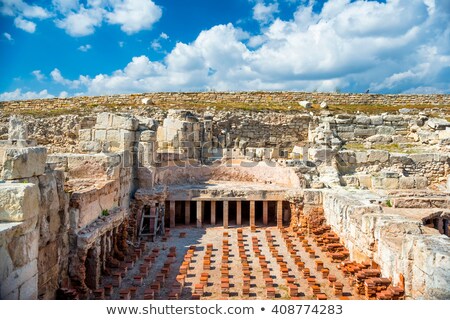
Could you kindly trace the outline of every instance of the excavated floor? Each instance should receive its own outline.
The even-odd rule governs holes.
[[[144,299],[145,293],[156,279],[168,258],[171,246],[176,248],[176,256],[170,266],[170,271],[158,295],[154,299],[168,299],[183,261],[185,255],[190,246],[196,246],[185,280],[184,288],[177,299],[191,299],[195,289],[195,285],[200,283],[200,277],[203,272],[207,272],[209,277],[200,299],[267,299],[266,285],[259,259],[255,255],[252,238],[256,237],[261,253],[267,262],[275,291],[275,299],[317,299],[302,271],[297,268],[294,258],[289,253],[281,231],[275,227],[259,228],[252,232],[249,227],[243,228],[243,240],[245,251],[250,268],[250,294],[244,296],[242,291],[243,285],[243,269],[238,249],[238,229],[225,229],[221,227],[213,227],[202,229],[187,227],[177,227],[171,229],[166,241],[148,242],[145,251],[131,269],[127,271],[120,286],[113,289],[112,299],[123,299],[123,292],[130,290],[135,292],[130,299]],[[307,242],[316,253],[313,259],[302,245],[302,241],[297,238],[294,233],[290,233],[293,244],[302,260],[305,264],[304,268],[309,268],[311,276],[320,287],[320,291],[329,299],[363,299],[363,297],[353,293],[350,285],[339,267],[339,263],[332,263],[330,258],[320,251],[311,237],[306,237]],[[289,277],[294,279],[294,283],[298,288],[298,295],[291,296],[285,276],[282,276],[281,269],[275,257],[271,255],[265,231],[269,230],[274,240],[274,245],[287,264],[289,271]],[[221,291],[221,274],[223,247],[223,239],[227,240],[230,251],[228,264],[229,268],[229,295],[223,295]],[[327,278],[323,278],[322,273],[316,270],[316,260],[323,261],[323,267],[330,270],[329,274],[336,276],[336,280],[344,285],[342,295],[336,296]],[[158,257],[151,265],[148,275],[144,277],[142,284],[136,282],[134,277],[140,275],[140,266],[149,264],[144,259],[153,253],[153,249],[159,249]],[[212,245],[211,268],[207,271],[203,270],[203,260],[208,244]],[[113,282],[110,276],[103,278],[103,287]],[[185,233],[185,237],[181,239],[180,234]],[[225,231],[229,236],[224,236]]]

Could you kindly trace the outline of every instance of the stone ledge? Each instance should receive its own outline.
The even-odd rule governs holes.
[[[4,183],[0,185],[0,222],[17,222],[26,220],[36,216],[39,212],[39,189],[35,184],[27,183]]]
[[[43,174],[45,170],[47,154],[47,149],[44,147],[39,147],[19,148],[9,147],[3,149],[2,162],[2,168],[1,177],[5,180],[11,180],[25,178],[29,178]]]

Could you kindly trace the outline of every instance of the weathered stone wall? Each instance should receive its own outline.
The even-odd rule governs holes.
[[[177,105],[185,103],[216,103],[220,104],[235,103],[240,103],[266,105],[290,105],[297,104],[298,101],[308,100],[314,103],[319,103],[325,100],[328,104],[341,105],[350,104],[373,105],[450,105],[450,95],[441,94],[429,95],[395,95],[373,94],[353,94],[306,92],[193,92],[189,93],[167,92],[161,92],[159,93],[149,93],[126,95],[86,97],[60,98],[33,100],[0,102],[0,109],[9,110],[25,110],[48,109],[104,105],[120,105],[136,106],[151,103],[156,105],[161,104],[170,104]],[[142,99],[148,99],[145,104]]]
[[[329,118],[319,117],[315,117],[315,123],[320,123],[329,122],[329,129],[333,131],[335,136],[339,137],[344,142],[362,141],[369,137],[377,135],[387,135],[394,139],[398,136],[405,136],[410,132],[409,127],[416,124],[420,121],[418,116],[398,115],[375,115],[371,116],[361,115],[339,114],[334,117],[327,117]],[[405,142],[403,137],[393,142]]]
[[[338,155],[338,163],[341,174],[358,174],[354,177],[359,179],[359,186],[363,186],[369,188],[402,189],[417,188],[426,188],[428,184],[443,182],[450,173],[450,158],[444,153],[405,154],[391,153],[387,151],[379,150],[369,150],[367,151],[340,151]],[[415,177],[413,180],[407,179]]]
[[[2,175],[4,179],[8,177],[8,182],[0,183],[0,221],[1,285],[0,297],[4,299],[54,299],[56,290],[67,277],[68,245],[68,229],[67,200],[64,190],[64,176],[62,172],[54,170],[45,164],[46,154],[44,148],[16,148],[10,147],[5,153],[13,154],[17,157],[4,157],[2,163]]]
[[[38,224],[39,218],[39,190],[37,185],[29,183],[17,184],[19,183],[5,183],[0,185],[0,229],[0,299],[36,299],[38,292],[38,268],[39,234]]]
[[[236,112],[218,113],[214,118],[213,127],[215,136],[224,135],[225,145],[232,148],[234,147],[236,139],[243,142],[248,142],[248,146],[253,147],[273,147],[286,148],[293,147],[295,144],[307,141],[309,124],[311,117],[305,113],[289,114],[278,112],[242,112]]]
[[[313,205],[319,205],[322,199],[325,217],[332,228],[345,241],[345,246],[349,249],[352,260],[361,261],[370,258],[380,265],[384,277],[392,277],[394,283],[400,283],[400,274],[405,277],[405,296],[416,299],[448,299],[450,295],[450,289],[448,285],[450,278],[448,271],[450,267],[450,254],[448,246],[448,238],[444,235],[440,235],[437,230],[424,227],[419,221],[395,214],[389,214],[383,213],[380,206],[371,203],[370,199],[360,192],[341,190],[323,191],[322,197],[310,197],[305,199]]]

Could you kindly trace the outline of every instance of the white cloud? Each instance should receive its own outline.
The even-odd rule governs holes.
[[[66,91],[62,91],[58,96],[60,98],[67,98],[69,95],[70,94]]]
[[[34,22],[26,20],[19,16],[14,19],[14,23],[16,27],[25,31],[29,33],[34,33],[36,29],[36,25]]]
[[[162,9],[150,0],[111,0],[113,10],[105,15],[109,23],[114,24],[118,24],[121,26],[121,30],[128,34],[132,34],[144,30],[152,29],[153,24],[157,22],[162,17]]]
[[[4,31],[3,36],[9,41],[13,41],[13,39],[11,35],[9,33],[5,32]]]
[[[151,48],[156,51],[159,51],[162,47],[162,46],[158,40],[157,39],[153,40],[150,44]]]
[[[93,47],[89,44],[85,44],[87,45],[80,45],[82,46],[78,47],[78,51],[79,50],[83,52],[86,52],[92,48]]]
[[[90,35],[94,33],[96,28],[100,27],[103,22],[120,25],[121,30],[128,34],[133,34],[143,30],[149,30],[162,17],[162,9],[151,0],[89,0],[81,2],[78,0],[51,0],[51,11],[37,5],[30,5],[22,0],[0,0],[0,14],[15,17],[15,25],[19,28],[31,33],[36,29],[36,23],[29,20],[32,19],[46,19],[51,17],[55,17],[54,21],[56,26],[65,30],[68,35],[75,37],[80,37]]]
[[[119,41],[118,43],[119,47],[123,48],[125,43],[123,41]]]
[[[155,51],[161,51],[162,47],[161,41],[164,40],[168,40],[169,38],[169,36],[165,33],[164,32],[160,34],[158,38],[153,40],[150,44],[151,48]]]
[[[41,81],[45,79],[45,75],[43,74],[42,74],[41,70],[35,70],[30,73],[35,76],[35,78],[39,81]]]
[[[70,80],[63,77],[59,69],[55,68],[55,69],[51,71],[50,75],[53,81],[57,83],[68,87],[72,89],[78,88],[82,85],[87,85],[89,82],[89,77],[85,76],[80,76],[78,79],[74,80]]]
[[[30,5],[21,0],[1,0],[0,13],[8,16],[22,16],[31,19],[35,18],[40,19],[45,19],[51,16],[50,12],[43,8],[39,6],[35,5]]]
[[[14,91],[1,93],[0,96],[0,101],[19,100],[38,99],[49,98],[53,98],[54,96],[50,94],[49,94],[47,90],[43,90],[39,92],[30,91],[24,92],[23,91],[23,94],[21,89],[17,89]]]
[[[78,0],[52,0],[52,3],[53,5],[56,9],[57,10],[62,13],[66,13],[72,10],[76,10],[79,6],[79,4]]]
[[[86,36],[94,33],[96,27],[101,26],[103,18],[104,9],[100,8],[89,8],[87,9],[83,6],[81,6],[79,11],[75,12],[71,12],[66,15],[64,19],[55,21],[57,27],[64,29],[70,36],[77,37]]]
[[[252,36],[231,24],[215,26],[200,33],[192,43],[177,43],[161,62],[152,61],[146,56],[133,57],[125,67],[108,74],[99,74],[93,77],[81,76],[74,80],[65,79],[57,69],[52,71],[52,80],[69,88],[76,88],[91,95],[153,91],[206,90],[280,90],[333,91],[338,88],[344,91],[364,92],[368,88],[373,92],[450,92],[450,8],[445,0],[389,0],[385,3],[366,1],[334,0],[325,3],[321,12],[315,13],[310,6],[299,6],[290,20],[276,19],[266,24],[260,33]]]
[[[268,23],[274,19],[274,15],[279,12],[278,6],[277,2],[266,5],[262,2],[258,2],[253,8],[253,18],[259,22],[263,24],[267,24]]]

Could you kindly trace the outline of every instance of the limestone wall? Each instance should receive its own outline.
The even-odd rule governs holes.
[[[339,160],[338,163],[341,174],[357,174],[354,178],[360,180],[355,182],[357,186],[361,186],[369,188],[402,189],[417,188],[423,188],[432,183],[443,182],[450,173],[450,159],[448,155],[443,153],[401,154],[378,150],[370,150],[366,151],[340,151],[338,155]]]
[[[380,206],[371,203],[370,199],[362,193],[354,191],[350,192],[343,189],[323,192],[323,204],[324,212],[327,222],[345,243],[345,246],[349,249],[352,260],[362,261],[368,257],[380,265],[384,277],[392,277],[394,283],[399,283],[401,273],[405,278],[405,290],[406,296],[416,299],[449,299],[450,295],[449,281],[450,255],[447,236],[439,234],[436,230],[424,227],[419,221],[410,219],[400,215],[383,213]]]
[[[169,104],[196,103],[201,100],[204,103],[217,103],[221,104],[232,103],[243,103],[264,105],[268,104],[290,105],[297,104],[298,101],[307,100],[315,103],[319,103],[325,101],[329,104],[341,105],[350,104],[381,105],[450,105],[450,95],[441,94],[431,95],[395,95],[373,94],[346,94],[334,93],[304,92],[192,92],[188,93],[168,92],[161,92],[159,93],[149,93],[124,95],[86,97],[61,98],[34,100],[0,102],[0,108],[7,110],[24,110],[49,109],[69,107],[81,107],[86,106],[90,107],[100,105],[123,105],[136,106],[150,103],[155,104]],[[142,99],[148,99],[145,104]]]
[[[205,166],[201,165],[195,166],[168,166],[155,168],[154,177],[154,181],[155,185],[199,184],[210,180],[212,181],[249,182],[269,184],[273,184],[286,187],[297,188],[301,186],[298,176],[293,168],[284,167],[280,166],[275,163],[271,163],[244,161],[240,164],[233,165],[229,164],[214,166]]]
[[[35,184],[29,183],[20,184],[16,183],[2,183],[0,187],[0,299],[36,299],[38,295],[38,268],[39,234],[38,224],[39,218],[39,189]]]
[[[333,131],[337,137],[346,142],[361,141],[369,137],[377,135],[387,135],[392,137],[395,139],[394,143],[403,142],[406,140],[402,137],[409,133],[409,127],[414,124],[420,121],[418,116],[398,115],[373,115],[371,116],[361,115],[339,114],[334,117],[323,118],[317,118],[314,120],[318,123],[329,122],[329,129]]]

